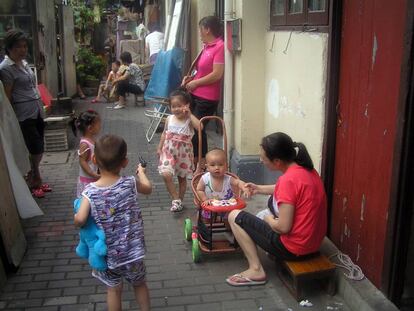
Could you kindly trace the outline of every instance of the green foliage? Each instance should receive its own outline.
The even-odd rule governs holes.
[[[74,19],[74,23],[76,38],[75,38],[78,43],[85,44],[89,44],[93,28],[95,23],[100,23],[100,19],[103,11],[108,5],[108,0],[95,0],[88,6],[85,4],[86,0],[71,0],[70,4],[73,10]]]
[[[76,39],[81,43],[85,43],[85,37],[90,34],[95,22],[95,15],[93,9],[85,5],[85,1],[79,0],[72,0],[70,4],[73,10],[74,20],[75,31],[78,35]]]
[[[106,8],[108,5],[109,1],[107,0],[95,0],[95,4],[99,6],[102,9]]]
[[[76,67],[78,82],[83,86],[86,80],[92,80],[101,79],[105,72],[105,64],[103,60],[100,56],[95,55],[90,48],[83,47],[78,50],[78,61]]]

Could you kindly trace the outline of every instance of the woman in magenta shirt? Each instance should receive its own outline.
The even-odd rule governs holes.
[[[260,247],[277,258],[283,260],[300,260],[310,256],[318,251],[327,230],[327,203],[323,183],[315,169],[305,146],[301,143],[295,143],[288,135],[279,132],[263,137],[261,145],[261,160],[268,169],[280,171],[284,174],[278,178],[276,185],[258,185],[251,183],[245,184],[252,194],[268,194],[273,195],[274,205],[272,209],[273,214],[269,214],[262,219],[243,211],[235,210],[229,214],[228,219],[234,235],[242,249],[248,261],[248,269],[227,278],[226,282],[233,286],[254,285],[260,285],[266,283],[266,274],[258,257],[256,245]]]
[[[223,33],[221,21],[218,17],[212,16],[208,16],[201,19],[199,23],[199,32],[201,40],[204,44],[202,51],[196,62],[194,76],[184,76],[182,84],[192,96],[192,105],[191,109],[193,114],[199,119],[205,116],[209,116],[214,115],[220,99],[221,91],[221,82],[224,72],[224,43],[222,37]],[[204,129],[202,132],[202,158],[204,158],[208,148],[206,135]],[[195,160],[198,156],[198,134],[193,136],[193,145]]]

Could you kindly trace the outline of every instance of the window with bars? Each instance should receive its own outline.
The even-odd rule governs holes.
[[[280,26],[302,26],[306,25],[321,26],[328,26],[329,20],[329,0],[270,0],[270,26],[272,30]]]

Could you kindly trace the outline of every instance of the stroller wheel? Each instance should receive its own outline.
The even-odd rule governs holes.
[[[184,224],[184,236],[185,240],[190,241],[191,241],[192,229],[192,224],[191,219],[187,218],[186,217]]]
[[[201,252],[198,239],[197,238],[193,238],[192,241],[192,258],[194,263],[196,263],[200,262],[201,258]]]

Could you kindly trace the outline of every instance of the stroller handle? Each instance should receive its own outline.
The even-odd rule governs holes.
[[[227,138],[226,133],[225,124],[222,118],[215,116],[205,116],[200,119],[200,127],[204,126],[203,125],[203,122],[213,120],[219,121],[222,128],[223,138],[223,149],[226,155],[227,155]],[[202,133],[200,129],[200,128],[197,129],[198,133],[198,166],[201,161],[202,155]]]

